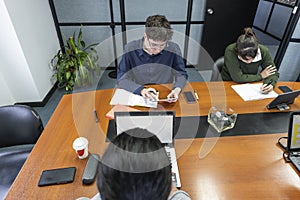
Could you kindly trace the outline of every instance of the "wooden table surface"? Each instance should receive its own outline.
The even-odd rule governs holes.
[[[287,134],[271,134],[259,135],[189,139],[176,140],[175,144],[182,185],[182,189],[188,192],[193,199],[300,199],[300,180],[299,175],[291,165],[284,162],[282,155],[282,151],[276,144],[278,138]],[[82,196],[91,197],[98,193],[96,183],[88,186],[82,185],[81,179],[87,160],[79,160],[72,147],[73,140],[80,136],[86,137],[89,141],[89,153],[97,153],[101,156],[108,144],[105,140],[108,123],[108,119],[104,115],[112,108],[109,103],[113,93],[113,89],[95,91],[64,95],[34,148],[7,195],[6,199],[75,199]],[[181,94],[179,101],[173,104],[165,103],[160,103],[157,109],[175,110],[177,116],[206,116],[212,105],[225,104],[239,113],[278,112],[276,109],[268,110],[264,107],[273,99],[267,99],[256,101],[243,101],[231,88],[232,82],[200,82],[187,84],[183,91],[196,90],[200,101],[196,104],[187,104]],[[43,169],[75,166],[77,170],[74,182],[69,184],[40,187],[36,186]],[[170,86],[155,86],[160,92],[161,97],[167,96]],[[293,89],[300,89],[300,83],[292,82],[283,82],[276,85],[287,85]],[[300,110],[300,102],[297,98],[295,103],[289,107],[293,110]],[[95,122],[93,110],[97,109],[99,123]],[[205,156],[201,156],[208,146],[214,146]],[[276,87],[275,92],[281,93]],[[136,108],[144,110],[149,108]]]

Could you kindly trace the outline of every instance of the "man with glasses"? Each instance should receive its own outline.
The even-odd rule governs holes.
[[[176,43],[169,41],[172,39],[173,33],[169,22],[164,15],[154,15],[147,18],[145,26],[145,32],[142,39],[132,41],[126,45],[122,58],[118,67],[117,76],[117,81],[118,87],[142,96],[151,100],[158,100],[158,92],[153,88],[146,86],[150,84],[160,84],[173,83],[173,87],[171,91],[167,96],[168,102],[173,102],[177,101],[180,92],[185,85],[188,78],[180,48]]]

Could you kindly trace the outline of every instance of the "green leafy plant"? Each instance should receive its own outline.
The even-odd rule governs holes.
[[[99,75],[101,71],[99,66],[97,62],[99,57],[95,48],[94,47],[98,44],[92,44],[86,47],[85,43],[82,39],[82,29],[81,27],[77,39],[74,32],[72,37],[70,37],[66,40],[66,44],[63,49],[58,50],[57,54],[51,59],[51,63],[53,71],[52,79],[58,81],[59,87],[65,87],[66,92],[72,91],[75,85],[79,87],[85,86],[91,84],[95,75]]]

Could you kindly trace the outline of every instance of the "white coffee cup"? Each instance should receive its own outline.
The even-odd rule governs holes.
[[[74,151],[75,149],[77,156],[78,154],[79,159],[83,159],[87,157],[88,155],[88,140],[84,137],[78,137],[78,138],[74,140],[73,145]]]

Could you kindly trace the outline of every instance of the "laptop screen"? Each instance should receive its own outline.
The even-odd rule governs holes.
[[[162,143],[173,143],[174,130],[175,112],[173,111],[130,111],[128,112],[115,112],[114,114],[116,125],[117,135],[127,130],[134,128],[141,128],[146,129],[157,136]]]
[[[288,151],[300,151],[300,111],[295,111],[297,112],[291,112],[289,125],[288,136],[288,141],[287,148],[288,146]]]

